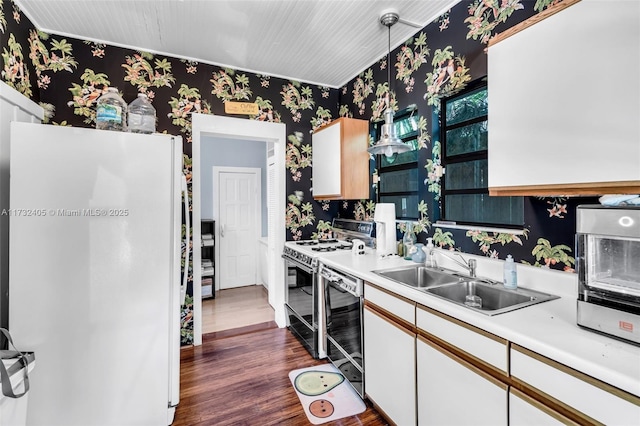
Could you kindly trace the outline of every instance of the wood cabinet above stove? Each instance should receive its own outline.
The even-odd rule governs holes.
[[[346,118],[339,118],[317,130],[312,136],[313,161],[312,166],[313,199],[347,200],[352,199],[369,199],[369,155],[367,151],[369,122],[365,120]]]

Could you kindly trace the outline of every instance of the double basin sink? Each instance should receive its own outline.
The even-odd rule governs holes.
[[[471,277],[448,269],[427,267],[420,264],[382,270],[373,271],[375,274],[433,295],[443,299],[487,315],[496,315],[558,298],[554,295],[519,287],[515,290],[503,288],[502,283],[482,278]]]

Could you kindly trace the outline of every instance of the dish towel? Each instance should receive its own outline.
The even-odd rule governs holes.
[[[599,202],[603,205],[608,206],[640,206],[640,195],[616,194],[610,194],[608,195],[604,195],[599,198]]]

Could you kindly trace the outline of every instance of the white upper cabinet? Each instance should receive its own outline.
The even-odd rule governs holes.
[[[640,186],[640,1],[567,0],[498,35],[491,41],[488,50],[489,141],[488,151],[489,171],[489,187],[491,195],[531,195],[639,193]]]
[[[369,155],[367,151],[368,145],[368,121],[348,118],[339,118],[317,130],[312,136],[312,147],[313,153],[312,172],[313,198],[318,199],[369,199]]]

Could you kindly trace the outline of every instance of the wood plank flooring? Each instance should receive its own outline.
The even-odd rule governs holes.
[[[202,305],[202,329],[203,334],[242,327],[250,325],[273,321],[274,319],[274,311],[268,302],[268,294],[263,285],[253,285],[249,286],[217,291],[215,299],[204,299]]]
[[[274,328],[274,322],[220,333],[203,335],[203,346],[182,348],[181,353],[181,384],[180,401],[173,426],[203,426],[207,425],[225,426],[310,425],[287,374],[292,370],[327,363],[313,358],[287,329]],[[328,426],[342,426],[365,425],[370,426],[387,425],[383,418],[369,405],[364,413],[324,424]]]

